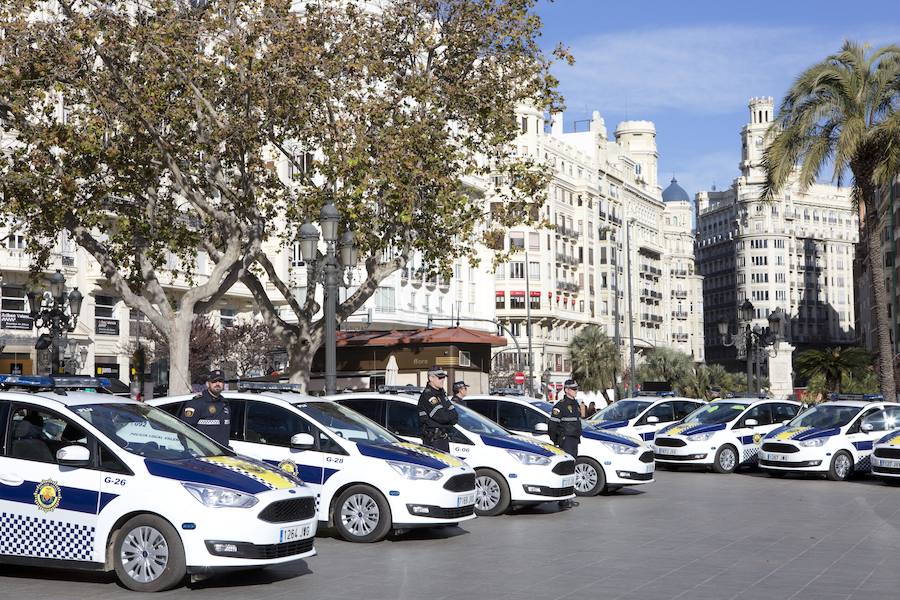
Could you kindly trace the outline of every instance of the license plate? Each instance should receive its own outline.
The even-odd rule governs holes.
[[[655,470],[655,465],[654,463],[650,463],[645,466],[645,473],[653,473]]]
[[[676,449],[672,448],[662,447],[657,447],[656,451],[658,454],[665,455],[675,455],[676,453]]]
[[[788,456],[784,454],[768,453],[764,459],[776,462],[788,462]]]
[[[303,526],[298,526],[283,528],[280,531],[280,535],[279,542],[282,543],[296,541],[308,538],[311,536],[311,525],[301,525]]]
[[[574,480],[575,480],[574,476],[570,477],[567,477],[563,478],[562,483],[562,487],[569,487],[574,486]]]
[[[475,492],[467,494],[461,495],[457,497],[457,507],[460,507],[469,505],[474,504],[475,500]]]
[[[900,460],[883,459],[879,459],[879,466],[887,468],[896,468],[900,467]]]

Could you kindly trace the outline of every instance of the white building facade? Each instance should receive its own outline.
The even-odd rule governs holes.
[[[719,321],[727,322],[732,332],[736,331],[738,306],[748,298],[754,306],[754,323],[767,327],[767,316],[779,306],[790,316],[786,331],[787,339],[800,348],[852,343],[855,339],[853,266],[855,245],[858,241],[859,220],[851,201],[849,189],[819,183],[802,190],[796,175],[792,176],[780,194],[770,202],[760,200],[765,180],[762,158],[768,143],[767,132],[775,116],[772,97],[751,98],[749,104],[750,120],[742,130],[741,173],[728,190],[699,192],[696,197],[697,240],[696,261],[703,280],[707,350],[710,361],[728,357],[717,331]]]

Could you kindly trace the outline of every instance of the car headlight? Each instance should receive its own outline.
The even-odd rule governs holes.
[[[821,438],[816,438],[799,442],[800,447],[820,447],[824,445],[827,441],[827,437],[819,437]]]
[[[438,470],[410,463],[387,461],[390,466],[402,476],[407,479],[414,480],[429,480],[433,481],[441,478],[444,475]]]
[[[530,452],[515,450],[507,450],[507,452],[521,463],[525,465],[549,465],[551,461],[549,457],[543,456]]]
[[[713,436],[715,432],[706,432],[704,433],[700,433],[688,436],[687,440],[694,442],[703,441],[707,441]]]
[[[602,444],[611,450],[616,454],[637,454],[639,448],[631,446],[614,442],[605,441],[601,441]]]
[[[196,499],[207,507],[249,508],[258,503],[258,498],[253,495],[222,487],[192,483],[182,482],[183,487]]]

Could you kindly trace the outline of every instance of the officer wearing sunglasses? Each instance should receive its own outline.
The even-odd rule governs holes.
[[[446,373],[440,366],[431,366],[428,371],[427,376],[428,382],[418,401],[418,409],[420,429],[420,434],[424,445],[449,453],[450,431],[458,420],[458,415],[451,401],[447,398],[445,388]]]

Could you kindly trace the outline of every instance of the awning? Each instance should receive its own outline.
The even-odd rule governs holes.
[[[337,333],[337,347],[382,347],[443,344],[448,345],[473,344],[482,344],[494,347],[502,347],[507,345],[507,338],[486,332],[462,327],[382,331],[342,331]]]

